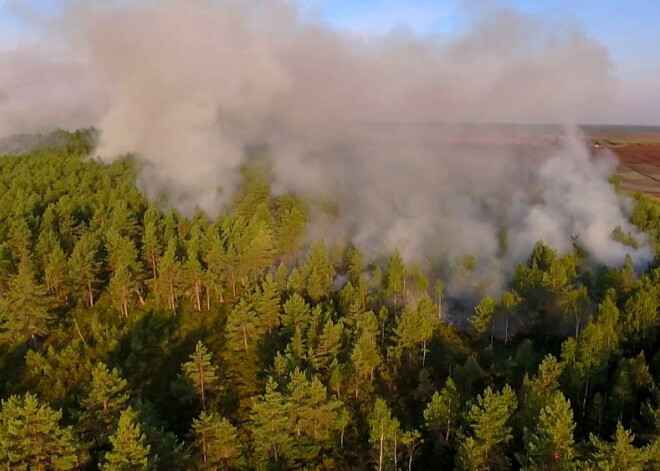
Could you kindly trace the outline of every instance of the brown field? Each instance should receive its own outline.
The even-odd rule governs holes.
[[[642,192],[660,201],[660,134],[647,134],[635,136],[611,136],[593,139],[594,146],[602,148],[608,148],[616,154],[620,162],[617,172],[621,190],[628,192]]]

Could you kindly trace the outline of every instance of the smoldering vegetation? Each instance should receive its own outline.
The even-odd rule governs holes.
[[[41,130],[50,126],[96,125],[101,132],[94,155],[109,161],[131,152],[141,161],[140,186],[146,194],[188,213],[199,207],[213,218],[232,199],[251,148],[263,148],[272,164],[276,192],[326,198],[338,204],[339,212],[325,236],[346,237],[373,255],[398,248],[406,259],[437,263],[449,274],[467,254],[474,257],[477,268],[468,281],[447,289],[458,295],[480,285],[484,291],[497,291],[517,262],[525,259],[536,241],[542,240],[564,253],[579,245],[595,262],[620,266],[628,254],[641,267],[651,258],[651,252],[616,243],[610,235],[617,226],[644,245],[644,238],[626,220],[628,205],[607,182],[615,166],[612,159],[593,159],[571,125],[591,117],[610,95],[616,84],[607,50],[573,25],[531,17],[484,3],[471,10],[471,24],[462,34],[449,37],[437,35],[419,37],[402,30],[367,38],[329,28],[285,1],[163,1],[127,6],[69,3],[57,23],[44,25],[50,32],[59,31],[57,54],[49,54],[45,43],[2,53],[2,62],[12,64],[0,73],[0,131]],[[490,146],[455,138],[463,132],[459,123],[562,123],[567,128],[552,146],[522,146],[506,141]]]

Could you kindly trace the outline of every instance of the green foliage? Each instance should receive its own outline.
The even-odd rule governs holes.
[[[283,304],[283,309],[284,313],[282,318],[282,322],[285,328],[290,332],[295,332],[296,327],[306,327],[310,320],[311,314],[311,309],[308,303],[304,299],[303,297],[296,293],[295,293]]]
[[[187,381],[190,383],[199,396],[203,409],[206,409],[206,398],[209,392],[213,391],[218,382],[218,378],[216,374],[217,367],[213,365],[210,354],[202,342],[198,341],[196,345],[195,350],[190,356],[190,360],[182,365],[183,372]]]
[[[119,371],[115,368],[111,370],[103,363],[99,362],[92,368],[92,379],[85,396],[81,399],[81,414],[79,422],[82,432],[90,439],[103,442],[112,432],[121,413],[126,408],[129,398],[127,387],[127,382],[121,378]]]
[[[303,269],[306,285],[307,293],[313,301],[317,301],[329,294],[332,287],[333,279],[335,272],[334,268],[328,257],[325,242],[321,239],[310,248],[306,265]]]
[[[558,392],[560,387],[559,380],[563,372],[565,365],[559,363],[555,357],[551,355],[547,355],[540,364],[537,373],[531,381],[528,377],[524,378],[521,390],[521,406],[519,414],[523,424],[523,428],[530,429],[536,426],[540,412]]]
[[[16,345],[30,340],[35,341],[38,337],[42,337],[49,333],[52,316],[50,309],[51,300],[44,286],[37,282],[28,253],[24,252],[21,256],[17,274],[9,280],[9,291],[7,297],[0,300],[0,336],[9,343]]]
[[[254,440],[256,457],[262,465],[269,460],[281,461],[291,466],[299,466],[305,463],[314,463],[337,444],[342,429],[346,425],[341,423],[344,415],[341,401],[328,396],[326,387],[315,377],[308,379],[304,373],[297,369],[291,373],[285,394],[280,393],[272,380],[268,383],[265,394],[256,401],[253,407],[252,419],[254,423]]]
[[[448,378],[445,386],[439,393],[435,392],[431,400],[427,405],[423,413],[426,427],[435,435],[448,442],[457,429],[460,416],[461,401],[455,384],[451,377]]]
[[[403,351],[410,350],[414,350],[421,346],[422,354],[422,364],[424,366],[427,352],[427,344],[431,339],[438,322],[437,308],[428,297],[424,297],[415,304],[412,303],[407,305],[399,319],[395,330],[395,334],[399,348]]]
[[[470,254],[445,264],[428,255],[414,264],[396,251],[372,257],[341,240],[328,247],[323,240],[308,240],[307,222],[316,210],[337,210],[332,201],[309,201],[292,195],[272,196],[270,171],[262,155],[244,168],[236,199],[213,221],[200,212],[185,215],[149,201],[136,188],[135,162],[129,155],[107,164],[87,158],[94,130],[57,134],[62,145],[0,159],[0,396],[4,399],[0,419],[0,463],[9,469],[369,469],[623,469],[660,470],[660,267],[635,267],[630,256],[620,268],[597,267],[580,247],[561,253],[540,241],[513,275],[497,296],[456,296],[477,275],[501,270]],[[635,199],[631,219],[660,248],[660,205],[639,195]],[[643,241],[614,228],[614,237],[632,246]],[[473,293],[489,293],[487,285],[478,285]],[[509,243],[502,229],[502,252]]]
[[[358,398],[361,383],[365,381],[369,381],[369,383],[373,383],[375,371],[382,361],[381,357],[376,344],[376,341],[373,334],[367,331],[363,331],[356,343],[351,354],[351,359],[356,373],[355,392],[355,397]]]
[[[59,423],[62,416],[61,412],[52,410],[46,405],[40,403],[34,395],[28,393],[24,396],[12,396],[6,400],[2,401],[2,409],[0,413],[0,463],[8,469],[56,469],[65,470],[74,469],[78,460],[77,448],[71,427],[62,427]]]
[[[142,427],[138,421],[137,415],[130,406],[122,412],[118,422],[117,428],[113,435],[109,438],[112,446],[111,451],[107,452],[103,461],[100,465],[101,471],[110,471],[147,470],[152,469],[153,465],[152,457],[150,455],[150,447],[146,442],[146,437],[142,431]]]
[[[88,359],[84,357],[84,345],[79,341],[74,341],[60,349],[51,345],[42,352],[30,350],[25,355],[26,376],[32,392],[37,393],[40,398],[54,404],[63,405],[71,400],[74,395],[90,378],[90,365]]]
[[[260,330],[256,313],[245,299],[242,297],[232,310],[227,320],[227,339],[228,345],[231,350],[248,350],[253,343]]]
[[[280,302],[281,294],[275,278],[269,273],[265,278],[256,300],[256,308],[261,326],[261,330],[266,331],[270,333],[280,325],[282,315]]]
[[[493,318],[497,305],[496,299],[489,296],[483,298],[475,308],[475,314],[470,318],[470,322],[477,333],[481,335],[485,335],[492,332]]]
[[[405,286],[406,268],[402,258],[398,252],[396,252],[387,260],[387,266],[385,270],[385,292],[388,296],[393,298],[393,302],[395,307],[399,305],[401,296],[405,293]]]
[[[634,436],[618,422],[613,438],[613,442],[606,442],[591,435],[591,442],[595,449],[591,462],[595,468],[606,471],[623,470],[640,471],[653,469],[649,466],[649,462],[653,457],[653,448],[638,448],[633,445]]]
[[[369,421],[370,428],[369,439],[373,449],[372,453],[374,462],[375,462],[379,471],[389,467],[390,462],[394,463],[397,458],[396,444],[400,437],[400,422],[392,414],[385,401],[381,398],[377,398],[370,416]]]
[[[468,420],[471,432],[464,439],[459,447],[458,463],[461,469],[477,470],[488,469],[505,469],[509,467],[510,461],[505,453],[507,445],[512,437],[512,428],[509,422],[512,415],[517,406],[516,395],[508,385],[500,392],[494,392],[489,386],[477,399],[476,403],[472,405],[468,413]]]
[[[525,443],[528,463],[526,469],[535,470],[569,470],[577,468],[575,461],[576,453],[574,447],[574,432],[575,424],[573,418],[573,413],[570,403],[560,392],[556,392],[548,405],[541,409],[534,432],[526,431]]]
[[[198,418],[193,420],[194,451],[197,456],[196,463],[196,469],[212,470],[236,468],[242,462],[242,447],[238,437],[236,428],[225,418],[221,418],[214,414],[203,411]]]
[[[276,383],[271,379],[267,383],[265,393],[256,400],[252,409],[252,425],[255,465],[261,468],[266,467],[269,462],[282,462],[286,457],[292,444],[293,438],[289,430],[289,421],[287,416],[285,398],[277,389]]]

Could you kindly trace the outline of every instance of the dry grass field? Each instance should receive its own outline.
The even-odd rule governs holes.
[[[651,128],[641,131],[612,130],[606,133],[595,133],[591,134],[593,144],[596,152],[602,148],[607,148],[616,154],[620,162],[617,172],[621,190],[628,192],[641,192],[660,200],[660,131]]]

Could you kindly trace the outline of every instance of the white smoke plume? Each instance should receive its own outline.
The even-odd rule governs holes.
[[[0,73],[0,132],[95,124],[102,131],[96,154],[106,159],[133,152],[142,164],[140,184],[150,198],[166,193],[169,203],[187,212],[198,206],[213,217],[233,196],[250,145],[265,145],[273,162],[277,190],[338,198],[341,218],[334,223],[357,244],[375,251],[396,247],[411,260],[433,254],[452,262],[469,253],[489,271],[505,271],[526,257],[534,243],[541,239],[563,252],[570,250],[576,237],[598,263],[621,264],[626,254],[641,264],[651,256],[647,249],[634,250],[610,240],[614,226],[635,233],[625,219],[625,205],[606,181],[614,167],[609,160],[594,161],[578,138],[569,134],[553,145],[517,146],[510,141],[516,137],[511,130],[480,138],[478,130],[457,123],[576,123],[593,116],[616,87],[607,50],[572,25],[527,16],[482,2],[468,30],[458,37],[417,36],[401,31],[365,38],[334,30],[301,14],[295,5],[281,0],[167,0],[112,7],[71,2],[59,24],[69,33],[62,38],[72,59],[66,64],[25,48],[3,53],[0,61],[17,64]],[[499,243],[506,230],[509,242],[504,252]],[[552,139],[537,131],[542,145]]]

